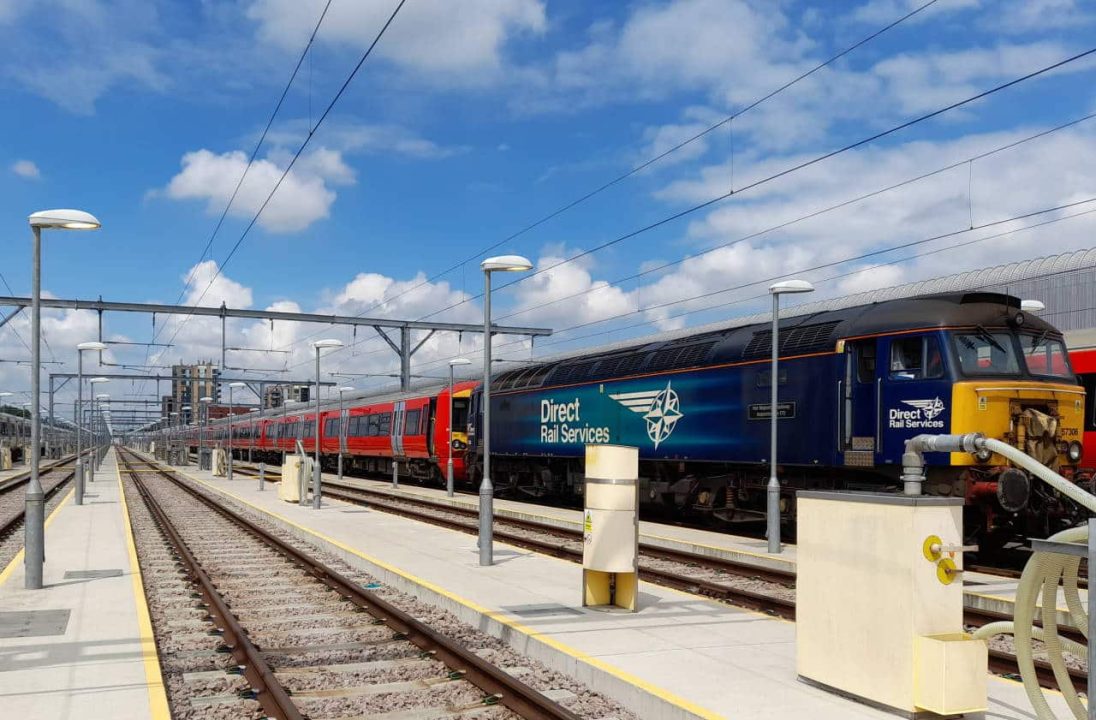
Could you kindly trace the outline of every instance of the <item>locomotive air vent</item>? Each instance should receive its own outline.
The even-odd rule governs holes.
[[[647,368],[649,372],[693,367],[702,364],[705,360],[717,341],[709,339],[709,341],[660,349],[654,353]]]
[[[555,371],[551,377],[552,384],[565,384],[571,382],[585,380],[589,372],[598,361],[595,359],[570,364],[557,366]]]
[[[792,355],[832,350],[833,346],[832,334],[840,320],[785,329],[780,332],[780,355]],[[767,356],[771,352],[772,334],[770,329],[756,331],[743,352],[743,359],[748,359]]]
[[[615,356],[602,359],[596,373],[599,378],[609,378],[632,374],[640,368],[646,356],[643,352],[630,351]]]

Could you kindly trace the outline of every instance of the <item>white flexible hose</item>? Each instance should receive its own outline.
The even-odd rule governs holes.
[[[1079,720],[1087,717],[1086,709],[1074,689],[1062,656],[1063,649],[1082,657],[1087,656],[1087,648],[1057,635],[1057,597],[1059,582],[1063,584],[1066,603],[1074,623],[1088,639],[1088,619],[1077,588],[1077,576],[1080,558],[1051,553],[1033,553],[1025,568],[1018,585],[1012,627],[1015,649],[1025,690],[1039,720],[1055,720],[1055,716],[1036,678],[1032,650],[1032,638],[1043,640],[1059,687],[1074,717]],[[999,440],[979,438],[977,444],[1006,458],[1016,465],[1027,470],[1059,492],[1091,512],[1096,513],[1096,498],[1016,448]],[[1049,539],[1057,542],[1088,543],[1088,529],[1086,525],[1057,533]],[[1042,595],[1041,629],[1033,626],[1037,600]],[[982,628],[989,634],[996,633]]]

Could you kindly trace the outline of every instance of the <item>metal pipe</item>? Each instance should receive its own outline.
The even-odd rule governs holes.
[[[778,341],[779,293],[773,292],[772,297],[771,364],[770,423],[770,475],[767,487],[767,504],[766,521],[769,553],[780,553],[782,549],[781,543],[780,510],[780,487],[777,475],[778,411]]]
[[[25,589],[41,589],[43,585],[44,543],[44,494],[39,475],[39,464],[38,445],[40,413],[38,408],[39,402],[41,365],[40,361],[41,329],[40,324],[41,298],[41,228],[33,224],[32,299],[32,312],[31,427],[31,473],[25,496]]]
[[[482,419],[483,457],[483,476],[479,493],[479,566],[489,566],[493,564],[493,487],[490,471],[490,394],[492,338],[491,331],[491,270],[485,270],[484,319],[484,363],[482,389],[483,406]]]
[[[315,466],[313,470],[313,496],[312,507],[317,510],[321,508],[321,458],[320,437],[321,433],[320,386],[320,358],[321,348],[318,344],[315,349],[316,354],[315,361],[316,380],[315,395],[315,430],[314,434],[315,440]]]
[[[902,460],[903,468],[901,477],[904,494],[914,496],[922,494],[922,487],[925,475],[923,452],[976,452],[981,448],[980,443],[986,439],[979,432],[960,435],[948,434],[935,435],[929,434],[921,434],[908,439],[905,443],[905,450]]]
[[[449,388],[448,411],[448,429],[447,438],[448,442],[447,451],[447,477],[446,488],[448,497],[454,497],[454,474],[453,451],[453,403],[454,381],[454,367],[452,363],[449,366]]]

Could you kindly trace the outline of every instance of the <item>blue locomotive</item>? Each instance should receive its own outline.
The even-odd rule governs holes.
[[[861,488],[897,491],[904,442],[917,433],[979,432],[1017,445],[1068,477],[1081,459],[1084,390],[1076,383],[1060,333],[1048,323],[1022,312],[1019,299],[1004,294],[970,292],[900,299],[788,318],[780,321],[778,388],[779,457],[783,508],[793,515],[796,488]],[[499,493],[563,497],[581,492],[583,448],[588,443],[617,443],[640,447],[641,497],[647,502],[727,522],[754,517],[764,509],[769,443],[772,335],[769,323],[734,326],[599,352],[582,353],[497,374],[492,387],[492,476]],[[1073,509],[1001,457],[958,454],[929,456],[927,492],[966,498],[970,533],[985,541],[1072,522]],[[478,426],[482,396],[477,389],[472,398],[469,454],[473,470],[481,468]]]

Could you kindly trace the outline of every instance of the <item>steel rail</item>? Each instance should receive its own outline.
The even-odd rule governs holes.
[[[579,720],[578,716],[506,672],[480,657],[458,642],[439,633],[410,615],[362,588],[346,577],[248,519],[223,506],[161,466],[152,470],[172,482],[208,507],[247,531],[303,568],[310,574],[423,650],[428,652],[509,709],[526,720]]]
[[[795,621],[795,601],[737,588],[712,581],[684,576],[674,572],[640,567],[640,578],[665,586],[726,601],[738,606],[771,614],[791,621]],[[564,546],[495,529],[495,537],[510,544],[580,563],[583,553]],[[369,506],[416,520],[471,533],[477,531],[476,527],[406,508],[370,500]],[[989,653],[989,670],[1002,675],[1017,675],[1019,671],[1016,655],[990,648]],[[1011,619],[1004,614],[964,608],[964,624],[979,626],[993,621]],[[351,486],[353,491],[360,493],[358,498],[339,489],[331,489],[338,483],[325,483],[327,495],[351,502],[362,502],[360,495],[369,494],[403,501],[383,492],[365,491]],[[1035,667],[1040,683],[1046,687],[1059,688],[1051,664],[1036,659]],[[1074,686],[1079,692],[1087,688],[1087,673],[1071,667],[1069,673]],[[545,527],[559,534],[570,532],[565,529],[531,521],[521,521],[517,524]],[[708,557],[682,551],[673,558],[688,557],[690,562],[706,562]],[[1058,634],[1084,642],[1083,636],[1078,632],[1061,627]],[[407,501],[449,510],[449,506],[415,498]],[[794,572],[774,571],[778,577],[795,577]],[[728,571],[736,574],[748,574],[739,569]],[[504,522],[514,522],[510,517]],[[742,563],[742,567],[753,567]]]
[[[5,539],[16,532],[22,525],[25,518],[25,508],[18,511],[0,524],[0,540]],[[44,502],[48,502],[53,497],[75,477],[75,469],[67,473],[62,479],[47,489],[44,494]],[[50,470],[50,474],[59,469],[55,467]],[[26,484],[27,480],[25,478],[20,484]],[[5,488],[5,492],[11,488]],[[43,472],[43,477],[47,474]]]
[[[209,612],[237,663],[243,668],[243,674],[254,691],[254,699],[260,704],[267,715],[278,720],[306,720],[304,716],[290,698],[288,691],[279,682],[260,651],[249,639],[246,632],[193,554],[158,501],[153,497],[140,475],[150,470],[130,468],[124,459],[120,458],[125,465],[123,469],[133,481],[142,499],[182,563],[189,579],[196,584],[208,607]]]

